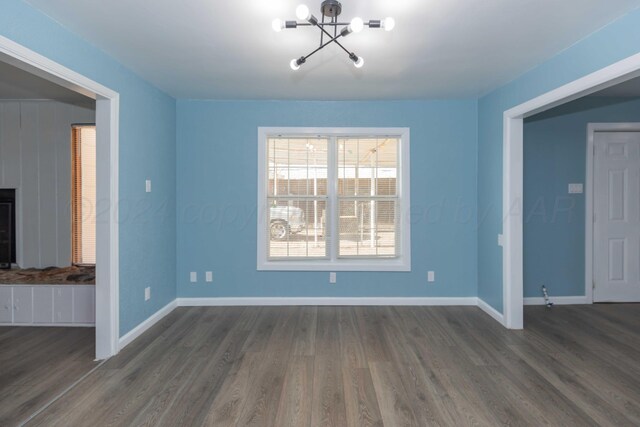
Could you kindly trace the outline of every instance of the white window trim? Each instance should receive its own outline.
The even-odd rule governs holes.
[[[320,128],[298,127],[258,127],[257,210],[257,270],[274,271],[411,271],[410,188],[410,128]],[[315,137],[320,136],[336,137],[345,136],[392,136],[400,138],[399,158],[400,180],[398,187],[398,196],[400,205],[399,224],[399,253],[397,257],[387,259],[383,258],[362,259],[358,258],[336,258],[338,239],[334,238],[330,240],[332,259],[296,260],[269,260],[267,247],[269,243],[267,221],[267,184],[266,175],[267,153],[267,137],[290,135]],[[328,226],[333,237],[337,235],[337,223],[328,217]],[[329,151],[329,168],[336,168],[335,152]],[[331,193],[330,203],[334,203],[337,196],[337,180]]]

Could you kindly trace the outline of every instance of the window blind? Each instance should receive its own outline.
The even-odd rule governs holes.
[[[96,230],[96,135],[95,126],[73,126],[72,131],[72,148],[71,152],[72,162],[72,201],[72,263],[77,264],[95,264]]]

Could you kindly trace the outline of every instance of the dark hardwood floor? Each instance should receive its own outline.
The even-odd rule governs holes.
[[[476,307],[263,307],[179,308],[105,364],[33,420],[30,425],[53,426],[158,425],[173,426],[226,425],[285,426],[463,426],[467,425],[560,426],[640,426],[640,305],[597,305],[587,306],[526,307],[526,330],[508,332]]]
[[[14,426],[23,421],[57,396],[97,365],[94,361],[95,353],[95,328],[17,327],[0,327],[0,426]]]

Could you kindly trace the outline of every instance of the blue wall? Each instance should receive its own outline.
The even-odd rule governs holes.
[[[23,2],[16,0],[3,0],[0,10],[0,34],[120,93],[120,176],[120,207],[120,334],[124,334],[175,298],[175,242],[176,238],[175,219],[175,149],[176,115],[175,100],[151,85],[98,49]],[[153,180],[153,192],[146,195],[144,182],[147,177]],[[144,302],[144,286],[152,286],[152,300]]]
[[[598,122],[640,122],[640,100],[632,98],[601,98],[593,97],[578,100],[525,120],[524,139],[524,297],[541,297],[540,285],[545,284],[552,296],[585,296],[585,194],[568,194],[568,183],[586,183],[586,154],[587,124]]]
[[[177,296],[479,296],[495,308],[502,311],[502,254],[495,237],[502,231],[502,111],[640,51],[640,10],[630,13],[510,83],[476,101],[325,102],[254,102],[178,101],[155,88],[98,49],[19,0],[3,0],[0,18],[1,34],[121,93],[120,138],[120,333],[124,334]],[[412,234],[413,271],[409,273],[340,273],[337,286],[328,286],[326,273],[257,272],[255,264],[256,238],[256,131],[258,126],[388,126],[412,128],[412,202],[415,213]],[[215,284],[188,284],[188,271],[214,270]],[[425,284],[426,270],[436,270],[436,285]],[[143,287],[152,286],[153,300],[143,302]],[[144,193],[145,178],[153,179],[153,194]],[[194,219],[185,215],[194,209],[202,215]]]
[[[179,297],[253,296],[476,296],[476,173],[477,107],[475,101],[323,102],[265,101],[178,101],[178,246],[177,284]],[[337,285],[329,285],[327,272],[256,272],[257,130],[258,126],[292,126],[411,127],[411,141],[412,261],[412,273],[373,273],[339,272]],[[427,270],[436,270],[436,284],[426,284]],[[208,269],[214,271],[214,284],[204,283],[203,276]],[[189,271],[199,271],[199,284],[189,284]]]
[[[502,250],[497,244],[497,235],[502,232],[502,168],[503,112],[512,107],[618,61],[640,52],[640,10],[636,10],[590,36],[510,83],[481,98],[479,102],[478,156],[478,219],[479,223],[478,244],[478,296],[502,313],[503,307]]]

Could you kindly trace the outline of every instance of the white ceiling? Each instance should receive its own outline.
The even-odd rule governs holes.
[[[92,100],[70,90],[29,73],[6,63],[0,61],[0,100],[32,100],[36,99],[40,100],[49,99],[72,103],[86,103]]]
[[[380,99],[474,97],[504,84],[640,5],[640,0],[343,0],[342,21],[358,16],[366,20],[394,16],[397,24],[393,32],[370,29],[349,36],[342,41],[351,50],[365,59],[365,66],[358,70],[337,46],[329,46],[310,59],[297,73],[289,69],[290,60],[310,52],[319,44],[319,30],[307,27],[275,33],[271,28],[273,18],[294,19],[296,5],[305,1],[318,18],[321,0],[129,0],[26,0],[31,4],[114,57],[149,81],[177,98],[250,99]]]

